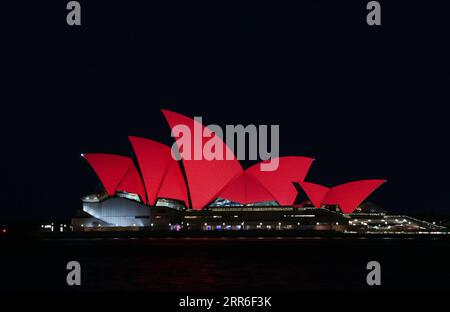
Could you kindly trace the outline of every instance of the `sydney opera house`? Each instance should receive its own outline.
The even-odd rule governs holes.
[[[208,231],[281,230],[310,230],[394,232],[431,231],[436,228],[431,224],[405,216],[390,215],[364,202],[367,197],[387,181],[379,179],[361,180],[330,187],[323,186],[308,180],[307,175],[314,160],[308,157],[294,156],[279,157],[277,169],[272,171],[261,170],[261,162],[244,170],[236,157],[209,160],[184,157],[179,162],[172,156],[170,147],[150,139],[131,136],[129,140],[135,155],[126,156],[98,153],[81,154],[95,172],[103,186],[103,192],[82,197],[82,210],[71,220],[74,230],[88,231],[97,230],[143,230],[181,231],[200,230]],[[195,127],[211,131],[196,120],[168,110],[161,110],[172,130],[180,124],[194,131]],[[232,153],[229,147],[219,138],[220,146],[224,153]]]

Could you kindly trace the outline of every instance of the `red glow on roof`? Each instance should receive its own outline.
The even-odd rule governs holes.
[[[118,191],[124,191],[130,193],[138,194],[142,202],[145,202],[146,200],[144,187],[138,172],[134,164],[133,165],[132,163],[127,172],[120,183],[116,189]]]
[[[158,142],[148,139],[130,136],[129,139],[134,149],[142,175],[147,194],[149,205],[155,205],[157,197],[165,197],[174,199],[183,200],[187,204],[187,192],[183,177],[178,164],[172,157],[171,153],[171,149],[167,146]],[[173,186],[170,189],[167,184]],[[163,184],[164,179],[168,180]]]
[[[279,158],[278,168],[273,171],[264,171],[260,170],[261,162],[247,169],[245,171],[254,177],[271,192],[277,201],[282,205],[291,205],[294,203],[297,193],[293,182],[302,181],[304,180],[309,169],[314,159],[306,157],[294,156],[287,156]],[[269,161],[265,161],[262,163],[266,163]]]
[[[300,181],[299,184],[302,188],[315,207],[321,207],[323,199],[324,199],[326,195],[329,190],[330,189],[326,187],[318,184],[302,181]]]
[[[114,195],[117,187],[128,170],[132,164],[132,162],[130,158],[122,156],[110,154],[92,153],[87,154],[83,154],[83,156],[88,162],[96,173],[106,190],[109,195]]]
[[[189,207],[188,195],[186,185],[181,171],[179,165],[176,161],[172,161],[166,171],[165,175],[158,192],[158,197],[163,198],[175,199],[179,200],[184,201],[186,207]]]
[[[187,178],[193,209],[201,209],[217,197],[216,196],[225,185],[242,172],[242,168],[239,162],[234,156],[231,160],[226,160],[226,155],[232,155],[231,151],[225,143],[218,137],[213,138],[218,141],[223,152],[224,160],[208,160],[203,158],[199,160],[195,160],[195,149],[202,151],[205,145],[211,138],[212,131],[193,119],[171,111],[166,110],[162,111],[173,132],[175,126],[184,125],[191,131],[191,155],[190,159],[182,159]],[[198,132],[199,128],[206,136],[202,135],[202,143],[198,140],[194,140],[194,133]],[[179,141],[177,140],[178,148],[181,148]]]
[[[374,179],[370,180],[363,180],[351,182],[339,185],[331,188],[327,193],[322,203],[324,205],[339,205],[343,213],[352,213],[358,206],[363,201],[373,192],[384,183],[387,181],[385,180],[379,180]]]
[[[243,204],[247,204],[260,202],[271,201],[276,201],[276,200],[269,190],[264,187],[258,180],[250,175],[245,171],[234,179],[221,191],[217,197],[230,200],[236,202]]]
[[[123,191],[139,195],[142,201],[150,205],[155,205],[157,198],[167,198],[183,201],[188,208],[199,210],[205,207],[218,197],[245,204],[273,201],[286,206],[293,204],[298,193],[293,183],[297,181],[316,208],[325,205],[339,205],[343,213],[350,213],[386,180],[365,180],[350,182],[330,188],[313,183],[304,181],[313,160],[312,158],[296,156],[281,157],[261,162],[243,171],[240,163],[226,144],[209,129],[196,120],[168,110],[162,110],[172,131],[179,126],[183,126],[191,132],[190,157],[182,159],[186,180],[183,174],[180,163],[173,158],[171,148],[153,140],[131,136],[129,139],[135,152],[141,175],[130,157],[116,155],[95,153],[82,155],[88,162],[96,173],[110,196],[115,195],[116,191]],[[211,142],[215,142],[216,151],[223,154],[223,159],[205,159],[203,153],[205,146],[209,146]],[[261,171],[261,164],[277,161],[279,166],[273,171]],[[182,145],[179,141],[179,137],[175,137],[177,147],[184,153]],[[188,189],[190,193],[192,207],[189,207]]]

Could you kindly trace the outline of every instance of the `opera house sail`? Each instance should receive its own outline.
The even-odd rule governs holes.
[[[395,232],[438,231],[440,227],[405,216],[394,216],[374,207],[367,208],[363,201],[387,181],[383,179],[373,179],[354,181],[330,187],[317,184],[306,176],[315,159],[301,156],[283,156],[276,158],[278,167],[271,171],[262,170],[263,161],[245,169],[227,145],[207,127],[192,118],[167,110],[162,110],[175,139],[175,128],[180,125],[193,131],[199,127],[210,139],[214,138],[216,146],[225,155],[221,159],[197,159],[194,154],[176,161],[171,147],[150,139],[130,136],[129,140],[135,155],[124,156],[102,153],[87,153],[81,155],[92,168],[103,186],[103,192],[82,197],[83,210],[71,220],[74,230],[143,230],[183,231],[196,230],[210,231],[243,230],[325,230],[347,232],[357,231],[372,232]],[[185,151],[177,139],[175,146],[178,154],[194,153],[194,149]],[[208,140],[203,140],[200,147],[208,144]]]

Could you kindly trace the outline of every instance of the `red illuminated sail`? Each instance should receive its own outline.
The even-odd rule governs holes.
[[[293,183],[294,182],[303,181],[314,159],[306,157],[294,156],[278,157],[278,168],[273,171],[262,171],[261,168],[261,162],[247,169],[246,172],[254,177],[271,192],[279,204],[284,205],[289,205],[293,204],[297,195],[297,191]],[[262,161],[263,164],[268,162],[271,160]]]
[[[351,213],[357,208],[359,204],[363,201],[373,192],[383,184],[386,180],[373,179],[371,180],[363,180],[351,182],[339,185],[331,188],[327,193],[322,203],[324,205],[339,205],[339,206],[343,213]]]
[[[324,199],[326,195],[329,190],[330,189],[326,187],[318,184],[302,181],[298,182],[314,206],[320,208]]]
[[[115,190],[120,191],[124,191],[130,193],[138,194],[141,200],[141,201],[145,202],[145,192],[144,187],[138,172],[134,164],[132,162],[131,165],[120,183]]]
[[[158,142],[148,139],[130,136],[129,139],[134,149],[143,178],[148,200],[148,204],[155,205],[157,197],[165,197],[184,201],[188,206],[187,195],[187,191],[181,171],[177,161],[172,158],[171,149],[167,146]]]
[[[132,164],[132,160],[130,158],[122,156],[110,154],[94,153],[90,153],[81,155],[86,159],[98,176],[106,190],[109,195],[114,195],[117,187],[122,180],[125,175]]]
[[[184,158],[182,159],[189,187],[193,209],[201,209],[216,198],[217,194],[225,185],[242,172],[242,168],[239,162],[234,156],[228,146],[209,129],[193,119],[171,111],[166,110],[162,111],[174,134],[174,128],[181,125],[190,130],[191,136],[190,141],[191,150],[190,155],[179,142],[181,136],[175,137],[179,150],[189,156],[188,159]],[[218,141],[218,146],[223,152],[223,160],[216,159],[208,160],[203,157],[202,152],[208,141],[214,139]],[[201,159],[196,159],[196,153],[200,153]],[[230,160],[225,159],[228,154]],[[197,136],[196,140],[193,139]]]
[[[217,197],[230,200],[236,202],[243,204],[247,204],[261,202],[272,201],[276,201],[276,200],[269,190],[264,187],[258,180],[247,173],[244,172],[234,179],[221,191]]]

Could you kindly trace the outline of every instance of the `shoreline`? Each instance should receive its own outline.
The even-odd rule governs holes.
[[[323,231],[281,231],[276,231],[195,231],[186,231],[182,232],[168,231],[118,231],[74,232],[44,232],[12,233],[4,237],[0,240],[27,239],[33,240],[46,239],[77,239],[126,238],[203,238],[234,238],[238,239],[245,238],[259,238],[286,239],[290,238],[295,239],[327,239],[331,240],[340,239],[346,240],[361,239],[396,239],[400,240],[405,239],[436,240],[450,240],[449,232],[393,233],[367,233]]]

